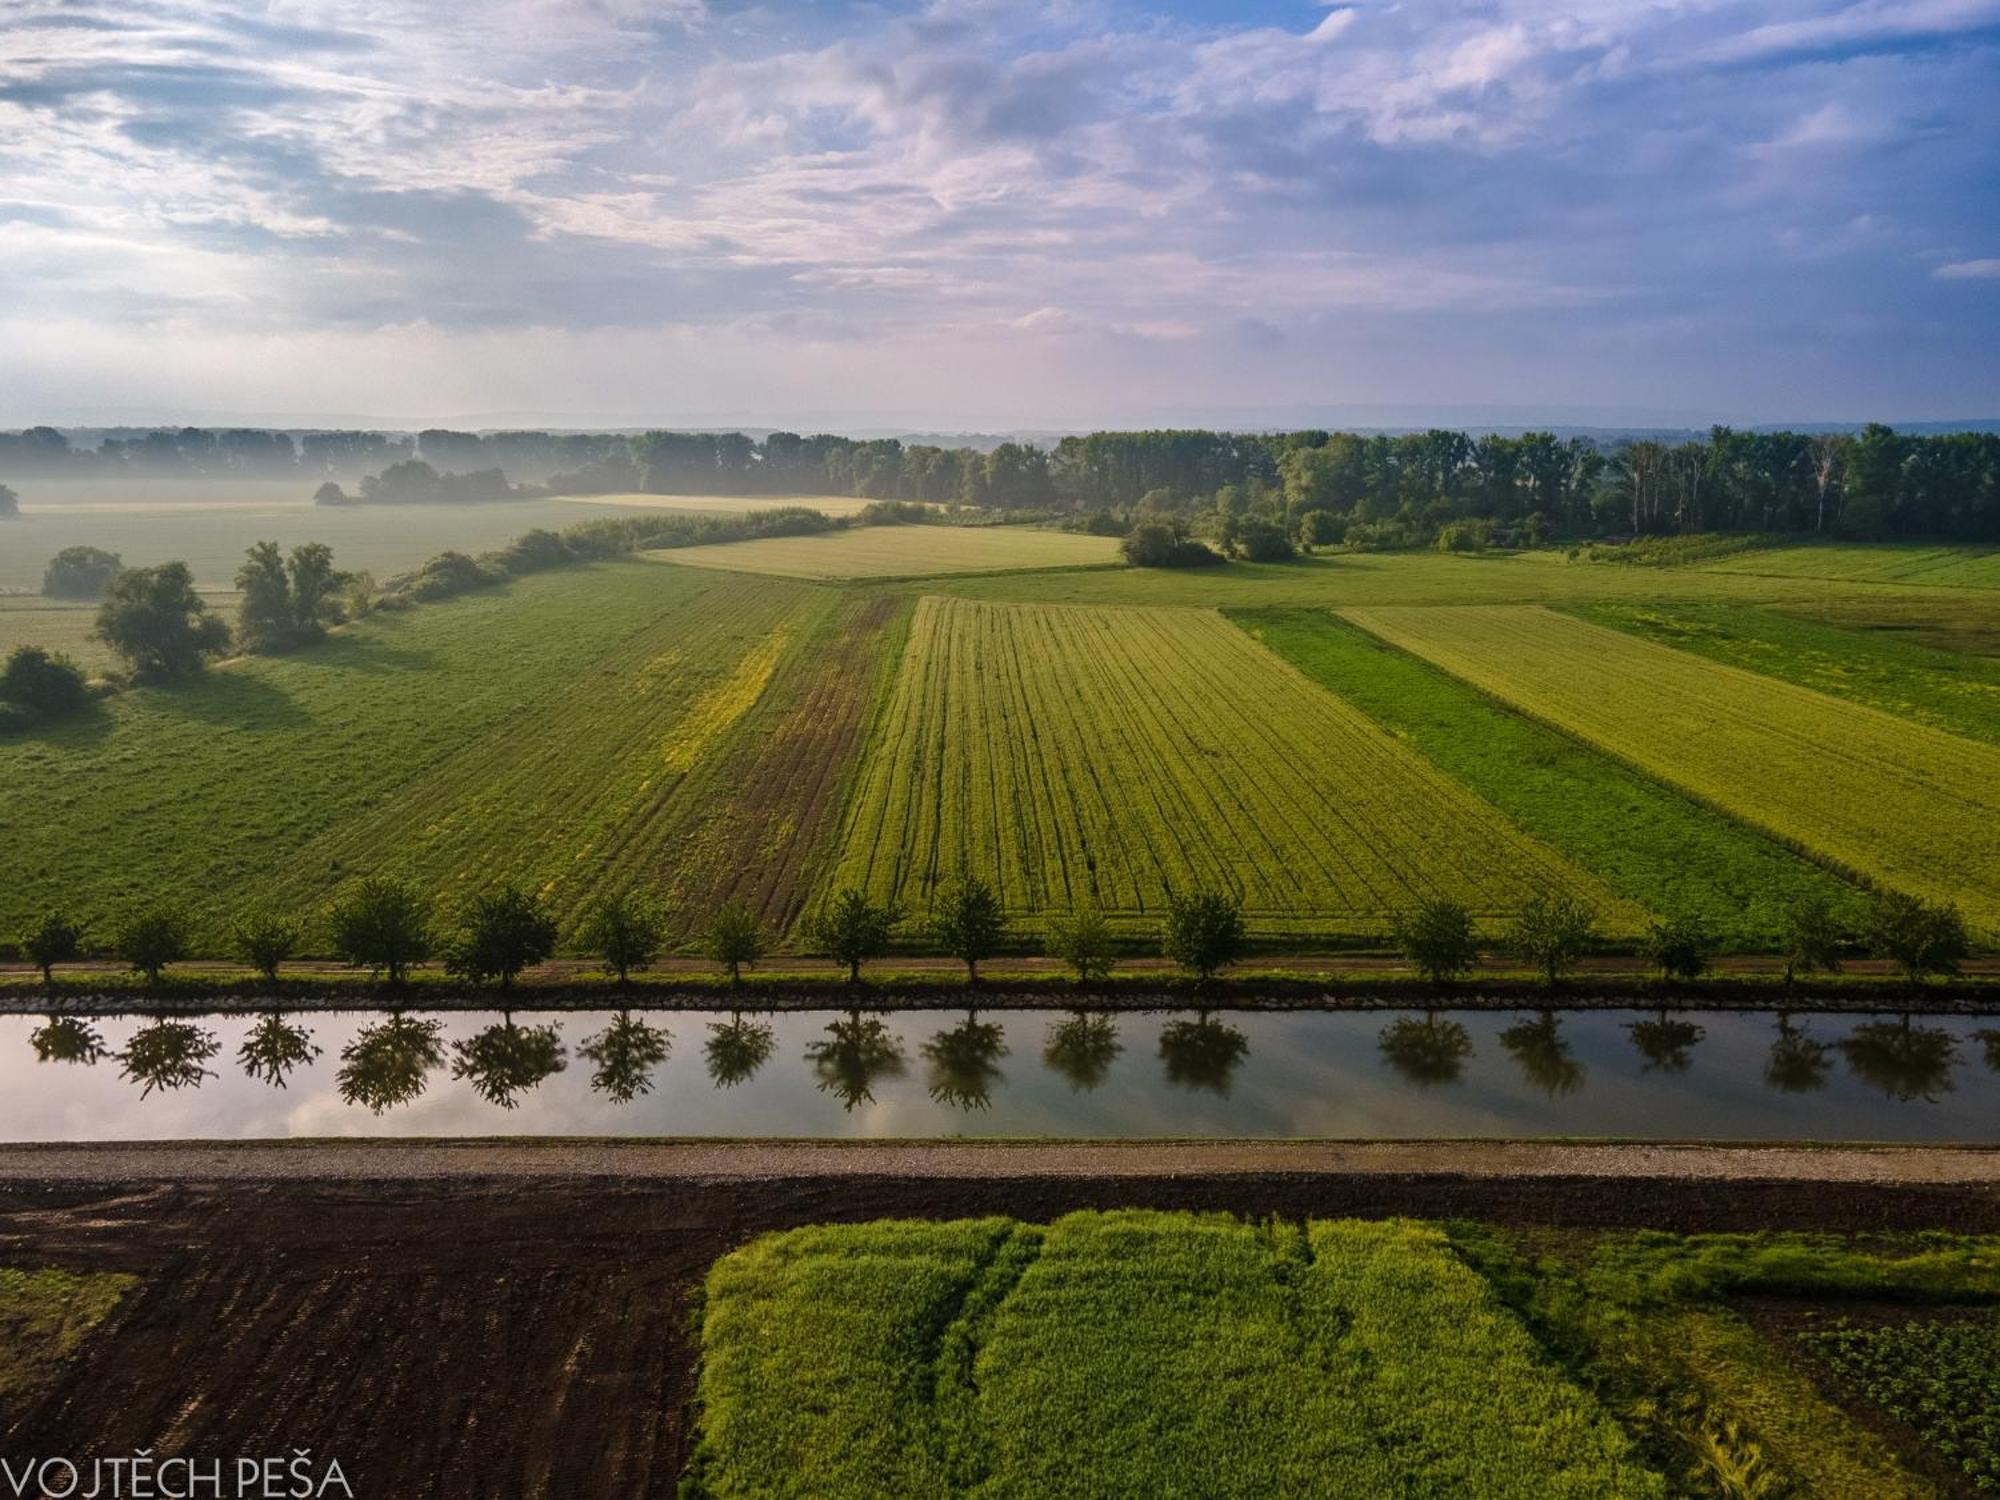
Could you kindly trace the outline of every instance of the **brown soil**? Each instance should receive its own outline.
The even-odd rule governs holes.
[[[298,1448],[339,1461],[362,1497],[671,1495],[684,1458],[694,1374],[690,1299],[714,1257],[761,1231],[805,1222],[1002,1212],[1040,1220],[1074,1208],[1131,1205],[1231,1210],[1247,1214],[1475,1216],[1515,1223],[1616,1226],[2000,1229],[2000,1153],[1470,1145],[1262,1148],[1219,1143],[1137,1147],[713,1146],[587,1142],[8,1148],[0,1153],[0,1262],[130,1270],[146,1278],[47,1393],[28,1409],[0,1413],[0,1454],[270,1456]]]

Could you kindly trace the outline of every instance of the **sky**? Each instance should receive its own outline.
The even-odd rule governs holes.
[[[1446,0],[1328,5],[1307,0],[942,0],[926,5],[658,0],[0,0],[0,423],[204,420],[815,426],[957,430],[1451,422],[1687,423],[2000,417],[2000,0]]]

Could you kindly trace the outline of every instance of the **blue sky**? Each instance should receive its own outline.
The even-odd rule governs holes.
[[[306,0],[269,4],[6,0],[0,32],[0,421],[167,418],[654,421],[995,428],[1141,422],[1910,419],[2000,415],[2000,0],[1688,0],[1364,4],[953,0],[925,6],[676,0]]]

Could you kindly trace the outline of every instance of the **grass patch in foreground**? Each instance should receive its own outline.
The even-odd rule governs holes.
[[[1699,913],[1726,943],[1756,948],[1773,942],[1787,905],[1817,895],[1853,920],[1860,916],[1860,898],[1854,887],[1759,832],[1688,798],[1564,734],[1500,706],[1480,691],[1321,610],[1228,611],[1235,622],[1308,676],[1358,707],[1516,822],[1521,828],[1595,873],[1616,893],[1653,912]]]
[[[1914,1321],[1890,1327],[1863,1328],[1847,1327],[1803,1335],[1807,1345],[1859,1384],[1874,1401],[1921,1432],[1927,1441],[1960,1467],[1984,1491],[2000,1491],[2000,1318],[1991,1317],[1949,1323]]]
[[[702,1435],[691,1491],[704,1495],[1253,1494],[1610,1496],[1666,1493],[1615,1423],[1561,1373],[1435,1227],[1406,1222],[1251,1226],[1223,1217],[1129,1211],[1070,1215],[1045,1229],[1004,1220],[817,1227],[766,1237],[718,1262],[709,1279],[703,1332]]]
[[[8,1406],[43,1383],[113,1309],[137,1279],[128,1275],[105,1273],[78,1274],[54,1269],[31,1271],[0,1267],[0,1415]]]

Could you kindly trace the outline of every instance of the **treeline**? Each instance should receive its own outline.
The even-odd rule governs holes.
[[[445,918],[415,885],[384,877],[365,877],[348,886],[326,910],[320,934],[332,956],[394,985],[435,957],[452,978],[508,989],[523,972],[556,956],[560,929],[539,897],[510,884],[478,896]],[[1787,986],[1803,975],[1840,973],[1846,953],[1857,946],[1894,964],[1911,983],[1957,975],[1972,949],[1958,908],[1886,891],[1875,895],[1860,933],[1844,932],[1822,900],[1804,899],[1785,912],[1781,945]],[[1197,890],[1171,896],[1158,929],[1156,952],[1203,984],[1252,953],[1241,904],[1225,893]],[[1591,904],[1564,893],[1531,894],[1500,938],[1503,951],[1555,989],[1600,942],[1599,913]],[[571,946],[600,961],[621,986],[667,951],[665,910],[641,892],[604,897],[584,915]],[[834,892],[802,925],[807,952],[832,960],[859,984],[863,966],[890,953],[902,924],[900,912],[855,887]],[[992,887],[974,878],[948,887],[913,940],[965,964],[967,983],[978,983],[978,965],[1010,947],[1010,923]],[[1457,903],[1435,899],[1400,915],[1391,926],[1392,943],[1426,980],[1445,988],[1469,978],[1481,954],[1470,912]],[[108,951],[156,987],[169,966],[196,957],[195,927],[183,906],[152,901],[114,925]],[[1102,913],[1085,906],[1049,920],[1043,946],[1082,985],[1105,983],[1120,953]],[[1718,944],[1699,918],[1672,915],[1652,922],[1638,948],[1664,979],[1690,984],[1706,972]],[[721,966],[733,985],[771,949],[771,937],[754,911],[739,900],[715,910],[700,931],[696,949]],[[269,910],[242,919],[229,931],[228,950],[269,982],[307,946],[308,927],[295,918]],[[53,909],[11,946],[53,985],[55,966],[79,961],[90,951],[88,926],[66,911]]]
[[[185,427],[103,437],[96,445],[77,444],[55,427],[39,426],[16,432],[0,432],[0,474],[55,479],[104,479],[124,476],[160,479],[219,478],[356,477],[419,458],[438,469],[458,471],[502,470],[518,479],[537,480],[559,471],[581,469],[626,451],[625,436],[517,431],[476,434],[434,428],[414,435],[345,429],[294,432],[270,429]]]

